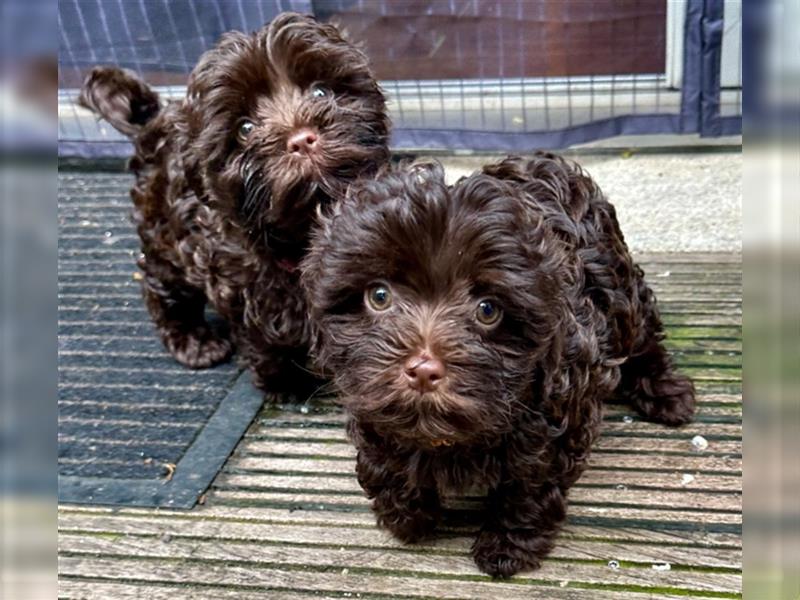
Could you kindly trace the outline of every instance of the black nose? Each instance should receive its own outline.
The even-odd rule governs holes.
[[[317,150],[318,146],[318,136],[316,132],[308,128],[304,128],[290,135],[287,141],[287,152],[294,154],[303,154],[307,155]]]
[[[446,374],[445,366],[443,362],[429,353],[420,353],[413,356],[408,359],[405,364],[405,374],[409,387],[421,393],[429,392],[435,390],[444,378]]]

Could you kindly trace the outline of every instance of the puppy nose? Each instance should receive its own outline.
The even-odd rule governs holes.
[[[413,389],[421,393],[430,392],[436,389],[446,375],[446,370],[444,365],[441,360],[427,353],[417,354],[408,359],[405,364],[405,375],[409,386]]]
[[[298,154],[310,154],[318,148],[318,136],[316,132],[308,128],[304,128],[290,135],[287,142],[287,149],[289,153]]]

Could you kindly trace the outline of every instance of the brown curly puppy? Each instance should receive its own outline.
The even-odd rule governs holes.
[[[539,566],[566,516],[566,493],[582,472],[600,426],[602,401],[614,394],[625,397],[648,418],[674,426],[691,419],[695,393],[690,379],[676,373],[661,342],[664,336],[653,294],[628,252],[612,206],[580,168],[552,155],[538,155],[531,161],[511,157],[447,188],[438,165],[418,165],[355,184],[346,198],[323,219],[302,267],[313,324],[320,330],[315,351],[320,364],[332,372],[350,416],[349,432],[358,449],[357,474],[381,525],[402,540],[411,542],[431,533],[441,513],[440,494],[479,485],[489,489],[485,523],[472,549],[479,568],[496,577]]]
[[[346,185],[358,176],[372,173],[388,159],[386,102],[369,68],[366,56],[344,38],[335,27],[298,14],[284,13],[254,34],[227,32],[214,49],[205,53],[190,76],[186,99],[161,106],[157,94],[130,72],[114,68],[95,68],[86,79],[80,101],[133,139],[136,152],[129,165],[137,176],[132,192],[135,220],[141,240],[144,299],[166,347],[178,361],[192,368],[207,367],[229,358],[233,342],[254,373],[255,384],[265,390],[307,393],[316,382],[304,374],[309,337],[306,306],[299,286],[297,265],[308,244],[310,226],[320,205],[343,195]],[[203,313],[207,301],[230,323],[232,341],[210,330]]]

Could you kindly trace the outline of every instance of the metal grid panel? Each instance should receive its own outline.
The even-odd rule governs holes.
[[[394,147],[517,149],[535,144],[553,147],[615,134],[677,132],[687,130],[680,119],[683,98],[674,76],[681,77],[683,24],[664,23],[666,59],[656,72],[620,72],[558,75],[561,65],[554,64],[539,28],[528,35],[515,22],[543,24],[541,30],[555,23],[563,35],[570,36],[570,18],[591,24],[575,40],[594,31],[611,39],[636,29],[638,24],[603,18],[603,2],[580,3],[581,13],[575,17],[575,2],[550,3],[536,0],[429,0],[411,3],[373,0],[63,0],[59,8],[60,45],[59,142],[86,147],[93,142],[106,142],[104,153],[124,155],[129,151],[122,136],[75,105],[77,89],[87,69],[96,64],[118,64],[134,70],[168,97],[182,97],[186,76],[201,54],[227,29],[253,30],[282,11],[314,12],[321,19],[335,17],[348,29],[366,14],[371,20],[362,36],[391,18],[401,24],[408,23],[409,44],[430,33],[421,19],[450,19],[453,35],[446,41],[449,54],[469,67],[471,55],[477,56],[476,72],[463,77],[382,78],[395,131]],[[720,91],[721,116],[741,116],[741,66],[737,83]],[[727,0],[726,8],[732,28],[741,23],[741,1]],[[542,75],[529,75],[524,72],[531,53],[540,53]],[[722,53],[738,52],[741,65],[741,46],[734,47],[726,41]],[[462,21],[474,23],[472,31],[460,26]],[[567,71],[576,69],[567,56]],[[411,16],[397,15],[406,9]],[[676,3],[682,11],[687,3]]]

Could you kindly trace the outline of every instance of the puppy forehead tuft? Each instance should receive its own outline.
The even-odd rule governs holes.
[[[325,253],[319,255],[328,272],[342,272],[330,283],[355,290],[373,280],[383,280],[404,286],[421,299],[431,300],[452,294],[465,286],[481,293],[493,287],[511,288],[518,283],[518,276],[509,282],[509,277],[525,271],[530,265],[516,210],[512,210],[515,199],[508,200],[505,212],[494,203],[464,198],[473,189],[482,190],[485,194],[498,192],[489,185],[447,188],[440,168],[412,166],[354,186],[347,200],[338,206],[334,214],[324,227]]]
[[[372,78],[368,65],[368,60],[361,50],[346,40],[339,30],[333,25],[319,22],[312,17],[295,13],[283,13],[257,33],[258,44],[272,68],[276,79],[287,79],[303,88],[316,81],[320,81],[350,78],[361,79],[363,83],[371,82]]]

